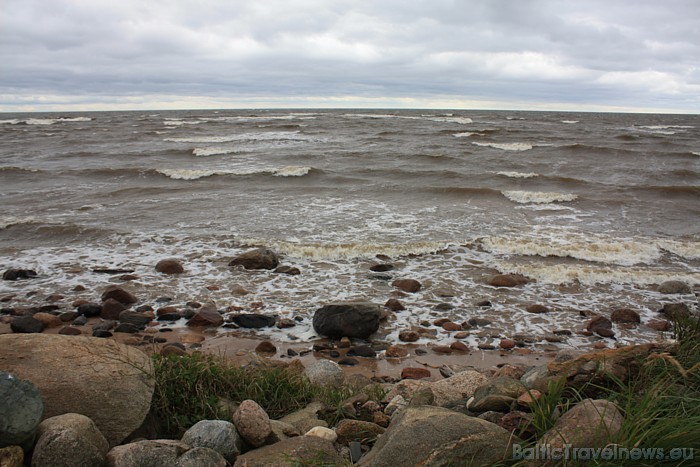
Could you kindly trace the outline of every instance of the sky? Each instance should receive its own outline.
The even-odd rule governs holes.
[[[64,111],[199,108],[422,108],[604,111],[700,113],[700,0],[687,0],[247,0],[0,0],[0,111]]]

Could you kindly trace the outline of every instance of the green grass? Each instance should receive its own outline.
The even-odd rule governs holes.
[[[221,403],[225,401],[236,403],[249,399],[254,400],[275,420],[304,407],[313,400],[319,400],[327,407],[324,418],[333,426],[338,420],[352,416],[343,407],[343,402],[363,391],[371,391],[369,397],[383,396],[375,389],[360,389],[350,386],[319,387],[312,384],[295,368],[263,365],[242,367],[236,367],[222,357],[196,353],[180,357],[153,355],[156,383],[151,409],[151,415],[161,436],[177,438],[198,421],[206,419],[231,419],[230,406]]]

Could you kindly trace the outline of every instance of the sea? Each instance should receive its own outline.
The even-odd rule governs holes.
[[[474,346],[517,336],[535,347],[589,348],[602,338],[583,333],[592,313],[607,316],[616,308],[631,308],[641,315],[642,325],[614,326],[616,338],[603,340],[609,345],[651,342],[672,337],[643,324],[662,317],[657,311],[666,303],[683,302],[697,308],[696,294],[661,295],[656,288],[666,280],[681,280],[700,291],[700,115],[678,115],[460,110],[225,110],[0,114],[0,268],[35,269],[37,279],[0,282],[0,294],[7,302],[44,303],[51,294],[61,294],[65,308],[77,299],[97,300],[107,284],[119,283],[131,288],[144,304],[183,306],[189,301],[214,302],[220,310],[262,313],[297,319],[295,328],[245,331],[280,341],[310,342],[317,337],[310,322],[315,310],[326,302],[363,299],[381,304],[398,294],[391,281],[407,277],[423,283],[419,292],[398,297],[407,308],[383,321],[378,337],[396,343],[400,331],[420,326],[436,329],[418,343],[450,343],[454,335],[430,324],[439,317],[461,322],[478,317],[491,322],[472,329],[465,341]],[[228,267],[235,255],[261,245],[277,251],[284,264],[300,268],[300,276]],[[531,280],[518,288],[495,288],[487,283],[497,273],[520,273]],[[154,265],[162,258],[179,258],[187,271],[171,277],[155,272]],[[95,272],[104,269],[133,270],[137,278],[124,283],[119,276]],[[395,269],[377,274],[368,268],[377,263],[391,263]],[[535,315],[526,310],[532,304],[544,304],[550,312]]]

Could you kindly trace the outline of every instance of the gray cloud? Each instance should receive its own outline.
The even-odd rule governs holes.
[[[666,109],[692,112],[700,109],[700,2],[689,0],[618,2],[587,0],[394,1],[270,0],[256,2],[205,0],[139,1],[4,0],[0,31],[0,59],[4,66],[0,78],[0,110],[58,107],[74,104],[159,106],[165,103],[208,106],[211,102],[280,105],[330,103],[351,105],[367,103],[428,106],[433,102],[458,106],[592,108],[607,106],[635,109]]]

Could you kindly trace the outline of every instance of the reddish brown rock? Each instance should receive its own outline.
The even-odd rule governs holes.
[[[607,345],[605,342],[599,341],[595,343],[594,342],[593,348],[597,350],[607,349]]]
[[[64,326],[59,332],[58,334],[65,335],[81,335],[82,331],[79,329],[75,327],[69,326]]]
[[[234,414],[232,420],[239,434],[251,445],[255,447],[259,447],[265,444],[265,442],[272,433],[272,428],[268,414],[254,401],[250,400],[244,400]]]
[[[531,406],[542,397],[542,393],[535,389],[530,389],[529,391],[522,394],[517,398],[517,403],[522,406],[529,407]]]
[[[420,336],[418,332],[414,331],[406,330],[408,331],[401,331],[398,336],[400,341],[407,342],[415,342],[419,340]]]
[[[453,342],[450,346],[451,349],[457,351],[465,352],[469,351],[469,347],[465,344],[462,342],[457,341],[459,342]]]
[[[640,315],[635,311],[631,309],[627,308],[620,308],[614,310],[611,314],[611,321],[618,323],[637,323],[637,324],[641,322]]]
[[[526,277],[519,274],[499,274],[489,279],[489,285],[496,287],[514,287],[526,284],[530,281]]]
[[[440,318],[435,320],[431,323],[435,326],[442,327],[444,323],[450,322],[450,319],[448,318]]]
[[[272,354],[276,353],[277,349],[273,343],[270,341],[267,340],[260,342],[256,347],[255,351],[258,353],[263,353]]]
[[[187,322],[187,326],[221,326],[224,322],[224,318],[213,305],[205,305],[197,311],[193,317]]]
[[[246,269],[266,269],[271,270],[277,268],[279,265],[279,257],[275,252],[267,248],[260,248],[248,251],[239,255],[229,262],[229,266],[242,266]]]
[[[445,330],[450,332],[457,331],[461,331],[463,327],[459,324],[449,321],[444,323],[441,327]]]
[[[470,333],[466,331],[460,331],[462,332],[457,332],[453,337],[457,339],[464,339],[468,337],[469,337]]]
[[[669,321],[665,320],[658,320],[654,319],[656,320],[651,320],[646,323],[646,326],[652,329],[662,332],[670,331],[672,329],[672,325]]]
[[[275,273],[291,275],[300,275],[301,273],[300,269],[296,267],[284,265],[277,267],[274,271]]]
[[[516,342],[512,339],[502,339],[499,344],[499,347],[505,350],[509,350],[514,348],[516,346]]]
[[[428,369],[424,368],[417,368],[409,367],[403,369],[401,375],[401,379],[414,379],[416,380],[430,377],[431,373]]]
[[[127,308],[124,304],[112,298],[109,298],[103,302],[100,313],[100,317],[107,320],[118,320],[120,313],[126,310]]]
[[[604,316],[599,315],[590,320],[587,324],[586,329],[591,332],[595,333],[603,337],[613,337],[615,334],[612,328],[612,322]]]
[[[139,301],[134,294],[123,288],[118,286],[113,285],[108,287],[103,293],[101,297],[103,302],[110,298],[112,298],[117,301],[125,305],[131,305]]]
[[[406,348],[399,346],[394,345],[387,348],[385,352],[385,356],[391,358],[400,358],[408,356],[409,352]]]
[[[63,325],[63,321],[57,316],[50,313],[39,312],[34,314],[33,317],[41,322],[44,326],[44,328],[48,328],[57,327]]]
[[[540,304],[533,304],[528,306],[527,305],[526,311],[530,313],[537,314],[547,313],[551,310],[545,306]]]
[[[439,346],[433,346],[432,348],[433,352],[440,354],[451,354],[453,349],[449,346],[437,345]]]
[[[397,279],[392,282],[392,286],[393,286],[405,292],[411,293],[415,293],[419,291],[422,286],[420,282],[416,280],[412,279]]]
[[[406,310],[405,306],[397,299],[393,298],[387,301],[384,306],[390,310],[395,312],[400,311]]]

